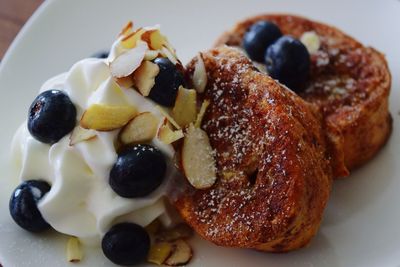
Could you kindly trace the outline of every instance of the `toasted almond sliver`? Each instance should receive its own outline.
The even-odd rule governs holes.
[[[167,120],[177,129],[181,129],[180,125],[177,123],[169,113],[169,112],[160,106],[157,106],[157,108],[164,117],[166,117]]]
[[[174,248],[175,248],[172,253],[164,263],[165,264],[169,266],[180,266],[186,264],[191,260],[192,256],[192,250],[190,246],[186,241],[182,240],[178,240],[173,243]]]
[[[131,21],[129,21],[123,28],[120,33],[119,36],[126,36],[131,33],[131,32],[133,28],[133,22]]]
[[[197,114],[196,91],[192,89],[186,89],[182,86],[180,86],[177,95],[174,106],[172,110],[172,116],[177,123],[182,127],[194,122]]]
[[[216,165],[213,151],[208,138],[207,133],[200,128],[196,128],[192,125],[190,125],[185,135],[185,136],[182,148],[182,167],[186,177],[190,184],[197,189],[205,189],[211,187],[216,181]]]
[[[79,239],[75,237],[72,237],[68,239],[67,246],[67,250],[66,255],[67,253],[67,258],[68,262],[76,263],[81,261],[83,257],[83,251],[82,251]]]
[[[204,100],[201,107],[196,119],[195,126],[196,128],[200,128],[201,126],[202,121],[206,111],[210,103],[208,100]]]
[[[148,262],[153,263],[159,265],[163,264],[167,258],[171,255],[171,251],[172,252],[174,247],[171,243],[167,242],[155,242],[150,248],[150,250],[147,258]]]
[[[155,50],[149,50],[147,51],[146,51],[145,55],[144,60],[150,61],[156,58],[157,58],[158,54],[159,56],[159,51]]]
[[[116,58],[110,63],[110,68],[112,76],[118,78],[126,77],[133,73],[141,64],[144,58],[145,54],[148,49],[147,43],[142,42],[138,42],[137,46],[120,55]]]
[[[174,130],[172,130],[170,125],[168,121],[166,119],[165,121],[161,127],[159,128],[157,136],[162,142],[166,144],[170,144],[184,137],[184,133],[183,133],[182,129]]]
[[[160,50],[163,46],[163,45],[166,41],[165,37],[163,36],[158,28],[154,28],[145,32],[141,37],[141,39],[147,43],[151,49],[156,50]]]
[[[306,47],[310,54],[316,53],[319,50],[320,46],[321,45],[319,36],[313,31],[311,31],[303,33],[300,39],[300,40]]]
[[[92,139],[96,137],[96,131],[94,130],[82,128],[81,126],[76,126],[78,127],[75,127],[70,136],[70,146],[72,146],[78,143],[83,141],[87,141]]]
[[[152,140],[156,136],[159,123],[159,119],[150,112],[145,112],[139,114],[134,118],[126,125],[124,127],[121,131],[119,136],[120,140],[123,144],[130,144],[146,142]]]
[[[150,224],[145,227],[146,230],[150,235],[154,235],[162,228],[162,224],[160,220],[159,219],[155,219],[155,220],[150,223]]]
[[[192,80],[193,84],[195,88],[198,93],[203,93],[206,87],[208,79],[207,76],[205,65],[200,52],[197,57],[197,60],[195,64]]]
[[[161,54],[166,57],[175,65],[179,63],[178,60],[175,55],[172,54],[167,48],[163,46],[161,49]]]
[[[131,49],[135,47],[136,47],[137,43],[141,40],[141,35],[146,31],[142,28],[140,28],[135,31],[129,33],[122,38],[121,43],[122,47],[126,49]]]
[[[131,88],[134,84],[133,78],[132,76],[134,75],[128,75],[130,76],[120,78],[116,78],[116,83],[121,86],[127,88]]]
[[[93,104],[85,111],[80,121],[80,126],[86,129],[91,129],[101,131],[109,131],[117,129],[122,127],[128,123],[132,119],[137,115],[137,109],[131,105],[127,106],[115,106],[99,104]]]
[[[170,53],[176,58],[177,58],[176,52],[175,50],[169,41],[168,40],[166,36],[165,38],[166,42],[162,45],[167,48]]]
[[[134,82],[136,86],[136,87],[143,96],[148,96],[155,83],[155,78],[158,74],[160,70],[160,69],[157,64],[155,64],[149,61],[143,61],[140,67],[134,72],[133,77]]]

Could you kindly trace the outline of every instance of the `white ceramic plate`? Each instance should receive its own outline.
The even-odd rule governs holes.
[[[394,130],[389,143],[373,161],[354,173],[346,180],[336,181],[321,229],[309,247],[287,254],[268,254],[245,250],[220,248],[198,238],[194,242],[195,256],[189,266],[247,266],[400,266],[400,138],[399,131],[400,89],[400,0],[370,1],[365,0],[349,1],[324,1],[312,0],[304,1],[248,0],[244,1],[222,0],[181,1],[177,0],[144,0],[140,1],[124,0],[83,0],[79,1],[47,0],[30,20],[15,40],[0,66],[0,144],[1,150],[0,167],[1,171],[0,188],[0,262],[6,267],[69,266],[65,261],[65,239],[54,235],[37,236],[26,233],[13,224],[8,214],[8,199],[13,187],[18,183],[9,171],[7,158],[12,135],[27,114],[27,109],[42,83],[53,75],[66,71],[74,62],[110,45],[121,27],[130,19],[141,25],[160,24],[185,64],[196,52],[210,47],[217,36],[240,19],[263,12],[286,12],[299,14],[337,26],[364,43],[373,46],[386,54],[393,77],[390,107],[394,120]],[[78,266],[112,266],[99,251],[87,252],[84,261]]]

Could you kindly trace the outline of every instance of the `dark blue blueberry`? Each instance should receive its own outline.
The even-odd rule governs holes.
[[[251,26],[245,34],[243,38],[243,46],[249,57],[254,61],[263,62],[266,49],[275,41],[283,35],[278,27],[278,26],[271,22],[267,21],[259,21]]]
[[[34,138],[44,143],[52,144],[57,142],[74,129],[76,121],[76,109],[74,105],[66,94],[59,90],[48,90],[38,95],[31,105],[29,110],[28,121],[28,130]]]
[[[136,224],[130,223],[122,223],[113,226],[105,235],[102,240],[102,249],[105,256],[111,261],[116,264],[121,265],[133,265],[141,263],[146,260],[150,247],[150,239],[148,233],[140,226]]]
[[[99,51],[90,56],[93,58],[102,58],[100,59],[108,58],[109,55],[109,51]]]
[[[299,92],[303,89],[308,77],[310,69],[310,56],[305,46],[298,40],[290,36],[283,36],[268,48],[265,55],[265,62],[268,73],[273,78],[278,80],[295,92]]]
[[[38,201],[50,190],[50,185],[44,181],[30,180],[22,183],[15,189],[10,199],[9,206],[10,213],[14,221],[22,228],[28,231],[33,232],[41,232],[46,230],[50,228],[50,226],[43,218],[37,206]]]
[[[164,178],[166,170],[166,163],[164,155],[157,149],[149,145],[137,145],[127,148],[119,154],[116,162],[110,172],[109,183],[112,189],[119,195],[126,198],[142,197],[148,195],[158,187],[162,182]]]
[[[155,84],[150,92],[149,97],[156,102],[161,105],[171,107],[174,105],[177,93],[179,86],[184,84],[184,80],[182,72],[178,69],[176,65],[171,62],[168,58],[156,58],[153,63],[157,64],[160,70],[158,74],[155,79]]]

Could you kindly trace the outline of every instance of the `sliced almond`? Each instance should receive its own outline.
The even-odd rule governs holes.
[[[116,78],[116,80],[117,84],[123,87],[127,88],[131,88],[134,84],[133,78],[132,75],[130,75],[126,77]]]
[[[136,47],[131,49],[115,58],[110,64],[110,68],[112,76],[118,78],[126,77],[133,73],[141,64],[144,58],[145,53],[148,49],[147,44],[143,42],[139,42]]]
[[[81,247],[79,239],[75,237],[72,237],[68,239],[67,246],[67,250],[66,255],[67,253],[67,258],[68,262],[76,263],[81,261],[83,257],[83,253]]]
[[[121,41],[122,48],[123,47],[127,49],[131,49],[135,47],[136,47],[137,43],[141,40],[141,35],[146,31],[142,28],[140,28],[135,31],[136,32],[131,32],[126,35],[125,36]]]
[[[204,100],[201,106],[199,113],[197,114],[196,123],[195,121],[195,126],[196,128],[200,128],[201,126],[202,121],[205,114],[206,110],[208,107],[210,103],[208,100]]]
[[[155,64],[149,61],[143,61],[140,67],[134,72],[133,77],[136,87],[140,92],[143,96],[148,96],[151,90],[155,83],[155,78],[158,74],[160,70],[157,64]]]
[[[150,223],[150,224],[145,227],[146,230],[150,235],[154,235],[162,228],[162,224],[160,220],[159,219],[155,219],[155,220]]]
[[[129,21],[123,28],[120,33],[119,36],[126,36],[130,34],[133,28],[133,25],[132,21]]]
[[[207,74],[205,66],[205,65],[200,52],[197,56],[197,60],[195,64],[194,71],[192,79],[193,85],[197,91],[197,92],[202,93],[203,93],[206,87],[208,78],[207,79]]]
[[[145,55],[144,60],[150,61],[156,58],[157,58],[158,54],[159,56],[159,51],[151,50],[147,50],[149,51],[146,51]]]
[[[171,51],[167,49],[167,48],[163,46],[161,50],[161,54],[165,57],[166,57],[175,65],[179,63],[179,62],[176,56],[170,52]]]
[[[164,263],[165,264],[169,266],[180,266],[186,264],[191,260],[192,256],[192,250],[190,246],[186,241],[182,240],[178,240],[173,243],[174,249],[172,253]]]
[[[78,143],[83,141],[87,141],[92,139],[96,137],[96,131],[94,130],[82,128],[81,126],[76,126],[70,136],[70,146],[72,146]]]
[[[141,113],[134,118],[121,130],[119,138],[123,144],[130,144],[146,142],[152,140],[156,136],[158,128],[159,123],[159,119],[150,112]]]
[[[183,170],[190,184],[197,189],[205,189],[210,187],[216,182],[216,165],[213,151],[208,138],[207,133],[200,128],[196,128],[192,125],[190,125],[184,139],[182,150],[182,164]]]
[[[300,40],[306,47],[310,54],[316,53],[319,49],[321,44],[319,36],[313,31],[308,31],[310,32],[304,32],[301,37]]]
[[[180,125],[177,123],[169,113],[168,111],[163,108],[159,106],[157,106],[157,108],[163,116],[165,116],[168,121],[177,129],[181,129]]]
[[[168,257],[170,256],[174,248],[174,245],[168,242],[157,242],[153,244],[152,244],[149,251],[147,258],[147,262],[153,263],[159,265],[163,264]]]
[[[160,30],[153,32],[150,36],[150,46],[153,50],[157,50],[162,49],[163,45],[166,41],[166,38],[161,34]]]
[[[163,45],[166,41],[165,37],[163,36],[158,28],[154,27],[154,29],[151,29],[143,33],[143,34],[141,37],[141,39],[147,43],[151,49],[155,50],[159,50],[162,49]]]
[[[172,110],[172,116],[177,123],[182,127],[186,126],[195,121],[197,113],[196,98],[196,91],[192,89],[186,89],[181,85],[178,90],[177,96],[175,102],[175,104]]]
[[[170,43],[167,38],[166,36],[165,39],[166,40],[164,44],[162,45],[167,48],[170,53],[176,58],[177,58],[176,51]]]
[[[169,120],[165,120],[162,126],[159,128],[157,136],[162,142],[166,144],[170,144],[184,137],[184,135],[182,129],[174,130],[172,130],[169,122],[167,121]]]
[[[162,241],[175,241],[179,239],[185,239],[189,238],[193,236],[193,231],[187,224],[183,223],[181,223],[171,229],[167,229],[163,231],[156,236],[157,240]]]
[[[141,36],[141,40],[142,40],[148,44],[149,48],[153,50],[157,50],[158,49],[154,49],[151,45],[151,35],[155,32],[159,30],[160,29],[154,28],[147,27],[147,28],[143,33]]]
[[[115,106],[99,104],[93,104],[85,111],[82,117],[80,122],[80,126],[86,129],[91,129],[101,131],[109,131],[117,129],[122,127],[125,125],[133,118],[137,115],[137,109],[132,106]]]

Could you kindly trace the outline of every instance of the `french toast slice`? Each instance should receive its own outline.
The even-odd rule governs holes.
[[[200,99],[211,101],[200,128],[206,131],[215,154],[217,181],[211,188],[199,190],[189,185],[187,181],[182,193],[178,195],[175,204],[182,216],[202,237],[218,245],[231,247],[250,248],[264,251],[281,252],[288,251],[305,246],[317,232],[330,191],[332,180],[331,170],[326,154],[325,137],[318,117],[304,100],[266,75],[257,71],[250,60],[239,50],[227,47],[221,47],[201,54],[205,67],[208,79],[204,93],[199,95]],[[187,75],[190,82],[198,57],[187,65]]]
[[[388,108],[388,100],[391,84],[391,76],[384,55],[370,47],[366,47],[351,37],[336,28],[297,16],[281,14],[255,16],[240,22],[220,37],[216,43],[216,47],[225,44],[231,46],[241,46],[243,35],[252,24],[261,20],[267,20],[276,24],[283,33],[299,38],[306,32],[314,31],[320,39],[320,46],[317,52],[311,54],[311,69],[307,89],[298,95],[318,108],[323,115],[326,133],[330,141],[333,171],[336,177],[347,176],[349,171],[362,165],[374,156],[385,143],[390,135],[392,127],[392,120]]]

